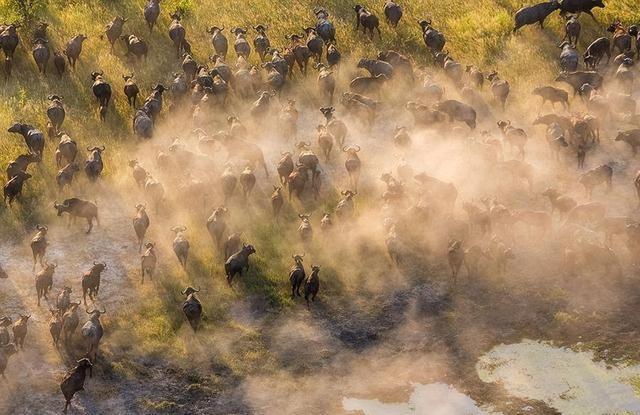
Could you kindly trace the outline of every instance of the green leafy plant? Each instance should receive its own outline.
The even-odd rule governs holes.
[[[26,23],[34,21],[46,8],[47,4],[47,0],[10,0],[9,5],[10,9],[19,17],[21,21]]]

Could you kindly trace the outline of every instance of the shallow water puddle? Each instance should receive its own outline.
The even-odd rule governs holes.
[[[481,410],[471,398],[459,392],[450,386],[442,383],[434,383],[425,385],[414,384],[414,389],[407,403],[384,403],[376,399],[367,399],[343,398],[343,408],[347,411],[360,411],[366,415],[451,415],[462,414],[467,415],[488,414]]]
[[[566,415],[579,414],[604,414],[627,413],[640,414],[640,398],[630,384],[631,378],[640,375],[640,366],[614,367],[607,369],[605,362],[594,362],[592,352],[577,352],[565,348],[555,347],[547,343],[527,340],[517,344],[495,346],[491,351],[480,358],[476,368],[480,378],[485,382],[500,382],[508,393],[523,398],[541,400]]]

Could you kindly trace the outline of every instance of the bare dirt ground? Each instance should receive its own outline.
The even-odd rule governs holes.
[[[125,333],[112,331],[113,312],[140,300],[139,295],[155,295],[153,290],[140,291],[137,271],[131,271],[139,262],[130,222],[137,196],[125,195],[121,197],[98,198],[102,224],[86,237],[82,221],[66,228],[66,216],[49,224],[49,261],[59,263],[49,303],[52,307],[60,287],[71,281],[74,288],[72,299],[77,301],[80,276],[96,261],[108,263],[96,306],[107,308],[102,353],[85,390],[77,394],[70,412],[77,414],[127,413],[226,414],[343,413],[342,398],[348,396],[405,402],[412,383],[447,382],[478,402],[489,405],[506,414],[528,413],[552,414],[556,411],[541,402],[525,401],[508,396],[500,386],[482,383],[474,370],[478,358],[497,344],[517,342],[524,338],[552,340],[571,347],[579,342],[593,349],[602,359],[629,358],[640,360],[640,321],[634,312],[638,305],[637,271],[621,240],[613,242],[625,266],[625,276],[611,285],[613,277],[596,268],[572,281],[561,273],[560,223],[554,219],[554,234],[542,236],[517,224],[511,244],[518,258],[501,278],[490,268],[469,279],[463,270],[460,287],[452,291],[443,252],[418,251],[381,281],[362,280],[363,289],[347,296],[322,294],[310,311],[301,304],[285,309],[273,309],[264,298],[255,295],[237,299],[229,311],[229,320],[244,327],[214,332],[213,346],[182,327],[177,333],[185,348],[183,359],[175,361],[167,356],[142,356],[133,349],[111,346]],[[76,342],[69,350],[52,348],[48,327],[49,313],[46,302],[37,308],[28,238],[0,245],[0,262],[10,278],[0,281],[0,315],[32,314],[25,349],[10,358],[5,381],[0,381],[0,413],[59,414],[64,403],[58,384],[65,372],[85,350]],[[461,200],[468,200],[478,195],[509,194],[503,199],[515,206],[548,211],[548,202],[538,194],[553,181],[578,200],[584,200],[582,189],[574,184],[578,173],[565,166],[550,165],[541,135],[534,133],[528,150],[537,164],[536,189],[532,194],[506,180],[491,181],[469,174],[478,162],[465,151],[467,143],[453,136],[444,143],[438,133],[415,134],[415,152],[404,154],[409,161],[444,180],[460,183]],[[607,200],[612,213],[636,216],[638,211],[628,204],[629,183],[636,163],[616,165],[615,188],[610,194],[598,189],[593,200]],[[363,193],[379,191],[378,175],[401,157],[385,153],[382,141],[371,140],[366,163],[383,166],[362,176]],[[344,188],[347,178],[338,156],[324,167],[327,188]],[[271,183],[259,183],[253,204],[243,214],[266,208]],[[369,258],[370,247],[364,241],[354,248],[356,263],[368,265],[388,258]],[[362,210],[358,226],[377,231],[383,215]],[[244,353],[249,356],[241,372],[223,362],[222,355]],[[617,149],[588,158],[589,167],[619,158],[625,150]],[[202,224],[209,212],[198,203],[188,209]],[[168,236],[159,232],[149,236],[167,247]],[[238,337],[252,337],[252,347],[238,347]],[[312,130],[315,117],[303,118],[301,129]],[[268,155],[270,170],[280,154],[272,148]],[[389,136],[393,128],[386,124],[377,134]],[[156,145],[161,149],[172,141],[167,137]],[[196,146],[192,138],[182,138],[188,146]],[[431,160],[424,164],[422,155],[428,154]],[[81,324],[86,316],[80,308]],[[351,143],[362,137],[348,137]],[[454,216],[465,217],[457,209]]]
[[[473,369],[477,358],[495,344],[517,341],[522,338],[548,338],[569,344],[594,340],[596,349],[607,350],[603,357],[627,355],[632,341],[638,342],[632,318],[620,318],[615,309],[603,310],[584,319],[578,311],[570,326],[554,320],[554,314],[569,306],[561,293],[551,297],[550,293],[562,287],[545,287],[544,282],[531,280],[527,286],[519,276],[495,290],[492,283],[478,279],[469,281],[454,299],[446,293],[446,282],[428,282],[425,277],[445,270],[422,265],[405,271],[414,277],[407,287],[387,295],[350,301],[325,298],[310,313],[302,307],[275,317],[260,299],[254,298],[238,304],[232,311],[234,318],[256,329],[267,346],[274,364],[264,368],[257,367],[245,380],[234,377],[229,369],[211,362],[203,370],[207,375],[155,358],[127,360],[133,380],[113,371],[121,356],[104,353],[85,391],[77,394],[72,413],[170,413],[263,414],[296,413],[304,408],[307,413],[341,413],[342,396],[374,396],[392,401],[406,399],[410,383],[448,382],[480,403],[490,404],[506,413],[517,413],[525,407],[536,408],[532,413],[551,414],[555,411],[540,402],[527,402],[505,396],[500,387],[483,384]],[[4,245],[1,258],[11,278],[3,281],[2,312],[14,315],[25,310],[33,310],[25,349],[11,358],[7,372],[6,392],[0,400],[0,413],[49,414],[60,413],[63,402],[57,383],[71,363],[68,351],[52,348],[47,324],[49,313],[46,305],[36,306],[28,244]],[[105,215],[95,233],[87,238],[86,251],[73,249],[77,243],[73,236],[64,237],[64,221],[50,228],[50,236],[56,239],[56,247],[48,253],[53,262],[63,253],[75,256],[56,272],[58,276],[70,281],[78,278],[96,256],[109,264],[97,305],[116,310],[120,303],[133,300],[126,292],[131,283],[125,264],[138,258],[130,248],[132,241],[119,235],[128,235],[129,221]],[[621,294],[599,289],[597,295],[606,304],[606,297]],[[619,313],[632,304],[620,303]],[[526,306],[521,305],[520,298],[528,298]],[[109,327],[108,310],[103,323]],[[586,289],[584,295],[594,295],[593,290]],[[8,258],[22,258],[8,263]],[[634,290],[630,280],[627,289]]]

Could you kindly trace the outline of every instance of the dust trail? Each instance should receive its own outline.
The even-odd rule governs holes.
[[[101,225],[94,227],[93,233],[80,238],[72,230],[81,231],[87,226],[82,222],[67,228],[65,218],[50,224],[47,236],[49,242],[46,257],[50,262],[58,264],[54,276],[54,286],[47,299],[37,308],[34,275],[31,271],[31,252],[27,240],[19,244],[4,244],[0,250],[0,260],[6,267],[9,278],[2,281],[2,314],[14,317],[19,313],[31,314],[24,349],[11,357],[6,372],[8,393],[0,397],[0,413],[59,413],[64,401],[59,389],[59,382],[84,346],[76,345],[80,350],[69,351],[61,344],[57,351],[53,346],[48,324],[50,316],[49,308],[55,308],[55,300],[62,286],[72,286],[72,301],[82,301],[80,282],[82,274],[90,268],[93,261],[107,262],[108,270],[103,274],[99,297],[95,304],[88,302],[88,309],[106,307],[108,313],[103,320],[106,327],[109,323],[109,311],[114,312],[134,298],[127,269],[137,258],[131,248],[130,225],[120,201],[110,197],[111,210],[103,209],[101,213]],[[79,397],[75,404],[87,413],[95,412],[101,404],[100,389],[108,383],[98,377],[88,380],[88,392]],[[82,305],[78,310],[81,326],[87,318]],[[108,341],[110,334],[107,329],[104,341]]]
[[[265,117],[252,114],[252,102],[230,93],[226,107],[200,90],[181,99],[168,94],[152,140],[139,141],[130,134],[131,111],[120,98],[107,115],[112,128],[95,136],[79,127],[90,105],[84,78],[69,101],[71,136],[80,142],[104,140],[106,168],[97,186],[80,179],[63,195],[97,199],[102,223],[86,236],[80,223],[69,228],[49,210],[49,260],[58,263],[51,300],[63,284],[71,284],[78,299],[81,276],[95,260],[107,263],[97,304],[106,307],[103,357],[87,387],[74,401],[74,409],[86,413],[181,413],[340,414],[374,399],[375,410],[404,413],[422,404],[435,411],[431,393],[446,395],[441,413],[489,411],[491,403],[508,413],[519,413],[529,406],[539,413],[552,413],[555,400],[536,401],[528,394],[509,396],[511,389],[481,382],[474,369],[477,359],[497,344],[518,342],[524,336],[572,341],[585,334],[597,339],[612,324],[607,340],[622,354],[629,354],[615,337],[618,332],[635,333],[636,262],[622,230],[607,241],[601,222],[569,225],[557,213],[551,217],[544,191],[550,186],[581,204],[591,200],[606,205],[607,218],[640,219],[631,183],[640,163],[623,145],[612,140],[621,121],[612,113],[603,118],[600,147],[587,155],[585,170],[608,163],[614,171],[612,188],[597,186],[591,199],[579,181],[583,170],[577,169],[575,149],[562,149],[556,158],[547,141],[546,128],[532,125],[537,115],[557,111],[530,98],[531,89],[556,68],[550,60],[531,68],[531,55],[545,56],[538,44],[514,53],[508,66],[532,73],[508,76],[513,88],[504,111],[492,98],[489,86],[471,92],[479,115],[476,128],[445,118],[426,125],[408,111],[409,100],[429,111],[440,101],[427,93],[435,85],[447,98],[467,102],[470,96],[436,67],[417,67],[431,58],[415,54],[415,85],[391,79],[376,96],[376,119],[373,127],[335,98],[336,115],[348,128],[345,145],[357,147],[362,166],[352,217],[337,217],[344,190],[356,191],[345,166],[346,152],[336,144],[328,158],[322,157],[316,126],[324,122],[315,74],[298,76],[271,100]],[[50,346],[47,306],[36,308],[27,235],[16,245],[2,245],[0,262],[11,277],[0,282],[1,315],[33,312],[26,350],[10,358],[5,395],[0,396],[0,411],[53,413],[61,399],[56,382],[84,351],[79,347],[59,353]],[[300,199],[286,197],[279,221],[273,220],[269,197],[278,180],[274,169],[286,150],[298,161],[302,140],[319,158],[320,192],[307,182]],[[247,272],[230,287],[225,283],[221,249],[214,244],[205,225],[212,210],[223,205],[230,211],[225,235],[242,231],[242,241],[257,247]],[[152,223],[144,242],[155,241],[159,255],[158,279],[141,286],[135,240],[130,221],[137,203],[146,203]],[[302,298],[289,296],[288,271],[295,253],[306,253],[304,267],[320,266],[321,292],[308,309]],[[200,332],[194,333],[184,324],[179,291],[187,285],[198,286],[205,316]],[[28,201],[44,204],[63,197],[51,184],[55,173],[49,147],[38,180],[42,193]],[[181,63],[154,47],[159,58],[148,73],[139,73],[142,88],[164,80]],[[127,161],[134,158],[165,190],[158,200],[134,182]],[[477,267],[464,268],[454,280],[448,259],[451,245],[480,254]],[[191,249],[187,267],[179,268],[172,248],[173,226],[185,226]],[[525,165],[496,123],[502,121],[527,132]],[[245,198],[238,185],[226,195],[222,177],[225,171],[238,180],[248,168],[257,180],[252,194]],[[82,68],[109,63],[114,89],[121,86],[116,68],[123,67],[119,54],[94,54]],[[343,60],[337,91],[347,91],[349,79],[361,75],[355,54]],[[294,133],[288,134],[283,121],[289,99],[295,99],[299,116]],[[302,241],[298,231],[300,213],[312,214],[313,240]],[[516,37],[495,42],[494,48],[508,44],[503,55],[526,44]],[[579,116],[590,108],[578,97],[564,116]],[[243,152],[242,145],[260,149],[267,169]],[[208,40],[201,39],[193,56],[207,63]],[[410,139],[403,146],[393,141],[396,127],[404,126]],[[334,228],[322,231],[319,220],[325,212],[333,214]],[[507,13],[500,7],[500,14],[477,20],[501,25]],[[245,128],[233,133],[226,117],[236,116]],[[452,28],[478,16],[465,11]],[[220,16],[188,16],[200,24]],[[235,7],[231,2],[210,8]],[[577,257],[573,270],[567,258]]]

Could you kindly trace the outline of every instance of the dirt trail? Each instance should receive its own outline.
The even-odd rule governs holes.
[[[395,381],[399,390],[412,382],[440,381],[444,373],[452,384],[463,385],[476,400],[507,401],[498,388],[481,384],[473,368],[479,353],[499,342],[519,340],[520,336],[544,337],[552,327],[554,311],[566,308],[544,297],[553,290],[543,286],[556,278],[559,257],[553,256],[555,245],[528,246],[533,236],[518,226],[513,248],[521,259],[513,268],[506,284],[487,277],[466,281],[458,296],[448,296],[437,276],[448,276],[448,269],[421,263],[413,269],[401,269],[408,285],[375,298],[321,298],[310,314],[304,307],[282,314],[265,324],[263,320],[268,311],[260,308],[254,325],[283,372],[262,374],[259,367],[242,381],[224,373],[229,369],[200,357],[219,382],[217,391],[189,389],[188,369],[178,370],[169,362],[147,357],[134,362],[144,367],[144,373],[124,380],[105,365],[99,365],[86,390],[75,397],[71,413],[253,413],[300,413],[302,408],[273,407],[278,402],[306,402],[308,391],[315,391],[318,381],[327,388],[310,400],[324,402],[328,391],[341,390],[346,375],[354,391],[382,393],[388,386],[383,381],[373,386],[360,380],[373,377],[367,370],[376,368],[380,379]],[[47,259],[58,264],[48,305],[37,307],[28,236],[19,244],[0,244],[0,262],[10,279],[0,280],[0,316],[32,313],[25,349],[9,359],[6,382],[0,381],[0,413],[59,414],[64,404],[58,385],[61,377],[85,351],[79,348],[70,353],[52,348],[48,329],[49,309],[63,284],[73,287],[73,301],[81,298],[80,277],[96,260],[107,264],[96,306],[106,308],[104,343],[109,344],[111,312],[136,299],[139,274],[128,275],[129,268],[138,266],[139,259],[130,220],[134,206],[124,185],[105,194],[126,196],[98,199],[101,223],[90,235],[85,235],[86,224],[81,221],[67,229],[66,218],[55,218],[49,225]],[[459,154],[465,154],[463,141],[439,142],[436,132],[416,132],[414,152],[403,155],[420,170],[461,185],[459,202],[479,195],[510,190],[502,184],[478,184],[483,177],[467,178],[467,169],[458,168]],[[369,141],[362,154],[364,167],[360,188],[377,190],[381,185],[378,177],[401,157],[397,154],[390,154],[384,140],[364,140],[356,124],[351,123],[348,145]],[[342,153],[335,147],[330,164],[322,162],[323,188],[342,190],[349,186]],[[598,189],[593,200],[607,200],[612,212],[630,214],[626,196],[627,189],[619,185],[610,194]],[[546,199],[522,192],[509,201],[509,206],[548,209]],[[315,135],[307,134],[320,117],[318,113],[305,112],[300,122],[299,140],[311,141],[316,150]],[[264,210],[271,185],[260,172],[254,200]],[[544,162],[535,164],[542,176],[536,178],[537,191],[556,179],[549,172],[557,172]],[[252,327],[252,316],[236,304],[230,311],[233,320]],[[616,158],[620,148],[588,159],[590,166]],[[265,151],[271,175],[281,149],[275,146]],[[621,166],[615,181],[625,182],[633,168]],[[603,307],[612,303],[616,293],[599,291],[598,296],[605,299]],[[390,123],[376,132],[376,138],[392,136]],[[416,361],[426,367],[432,358],[438,367],[424,375]],[[393,366],[408,373],[397,380],[386,369]],[[567,185],[567,191],[583,201],[582,188]],[[158,404],[166,400],[168,408],[145,408],[147,399]],[[513,414],[526,403],[513,400],[509,408]],[[532,154],[542,154],[545,146],[532,144]],[[326,404],[339,414],[339,393],[335,402]],[[430,152],[435,160],[428,164],[419,159]],[[566,173],[567,183],[573,183],[576,173]],[[163,249],[168,237],[165,233],[158,242]],[[268,134],[263,140],[264,144],[277,138]],[[287,380],[273,389],[280,376]],[[80,308],[81,325],[87,318]],[[293,139],[285,148],[293,150]],[[527,298],[527,307],[522,307],[522,299]],[[211,202],[203,214],[210,214]],[[455,217],[465,217],[458,209]],[[218,343],[223,333],[216,333]],[[291,399],[292,389],[298,395]]]
[[[0,314],[10,316],[15,319],[19,313],[31,314],[24,350],[11,357],[6,372],[7,381],[0,381],[0,413],[21,413],[36,414],[59,413],[64,401],[59,389],[59,381],[72,364],[83,355],[83,349],[74,349],[69,355],[62,344],[57,351],[53,346],[48,327],[50,315],[49,308],[55,308],[55,298],[65,284],[73,288],[72,301],[78,301],[82,298],[81,275],[90,268],[93,261],[106,262],[107,270],[103,273],[100,292],[95,305],[108,309],[102,323],[108,326],[109,312],[131,299],[130,282],[126,267],[136,263],[138,256],[131,238],[132,231],[129,216],[122,201],[115,197],[108,200],[98,200],[101,225],[95,226],[91,234],[85,236],[86,224],[83,220],[67,228],[67,217],[60,218],[49,224],[47,257],[49,261],[58,264],[54,276],[54,285],[47,302],[44,298],[39,308],[37,305],[28,235],[20,244],[0,244],[0,261],[10,277],[0,281]],[[97,405],[95,397],[99,395],[103,381],[97,375],[87,382],[92,385],[84,392],[78,394],[74,404],[75,413],[96,413]],[[78,309],[80,318],[80,326],[87,320],[82,306]],[[107,329],[103,341],[108,341],[109,334]],[[90,300],[87,308],[93,308]],[[79,338],[80,327],[75,334]],[[38,264],[36,272],[41,270]]]

